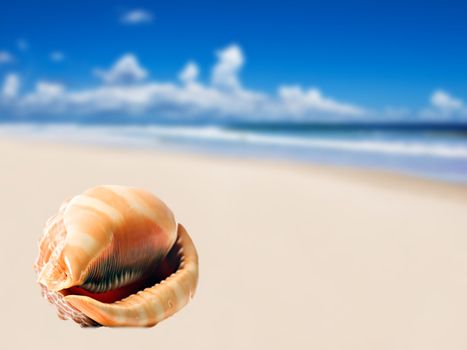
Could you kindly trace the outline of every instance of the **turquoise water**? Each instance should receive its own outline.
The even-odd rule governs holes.
[[[414,128],[407,130],[403,128],[372,127],[368,128],[331,126],[324,128],[308,126],[281,127],[237,125],[189,125],[185,126],[175,125],[100,125],[78,124],[5,124],[0,127],[0,134],[85,143],[115,145],[125,147],[139,147],[159,149],[171,148],[254,158],[274,158],[326,164],[331,164],[388,170],[407,174],[453,182],[467,182],[467,138],[465,131],[453,129],[445,130]]]

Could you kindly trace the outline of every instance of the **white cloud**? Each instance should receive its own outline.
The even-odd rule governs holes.
[[[144,80],[148,76],[148,72],[142,67],[140,65],[137,58],[132,54],[124,54],[109,70],[95,69],[94,74],[98,77],[102,79],[105,83],[112,84],[126,84],[138,82]]]
[[[220,88],[231,89],[241,88],[238,74],[245,61],[243,53],[241,49],[238,45],[233,44],[217,52],[218,61],[213,68],[212,75],[212,84]]]
[[[421,118],[433,120],[462,119],[467,117],[467,107],[461,99],[454,97],[449,93],[443,90],[437,89],[439,90],[434,91],[430,97],[430,102],[431,106],[423,109],[419,113]]]
[[[2,96],[8,99],[10,99],[15,98],[18,94],[20,87],[20,79],[18,75],[13,73],[9,73],[5,78],[2,90]]]
[[[36,83],[36,94],[39,95],[49,98],[51,97],[55,97],[59,96],[63,94],[65,90],[65,87],[61,84],[53,82],[44,81],[40,81]]]
[[[199,75],[199,69],[197,64],[193,62],[189,61],[181,71],[179,74],[179,79],[183,82],[187,84],[195,82]]]
[[[27,51],[29,48],[29,43],[24,39],[21,38],[17,40],[17,46],[20,51]]]
[[[63,52],[59,51],[52,51],[49,56],[51,61],[56,62],[62,62],[65,58],[65,56]]]
[[[254,91],[244,90],[227,91],[211,86],[199,83],[181,85],[174,83],[148,82],[143,84],[133,85],[105,85],[97,88],[74,91],[67,91],[60,87],[49,86],[41,84],[33,93],[24,97],[17,106],[23,114],[31,113],[65,111],[68,116],[79,115],[87,115],[92,116],[103,114],[144,116],[151,115],[163,118],[178,118],[187,119],[199,117],[217,119],[228,118],[251,119],[299,119],[333,117],[337,114],[343,117],[356,117],[356,109],[349,109],[350,113],[339,107],[334,111],[330,106],[323,110],[319,104],[310,108],[304,108],[298,112],[290,110],[290,106],[280,98]],[[340,105],[333,100],[336,107]],[[328,100],[321,96],[324,101]]]
[[[209,86],[201,84],[183,84],[152,82],[134,85],[106,85],[90,89],[72,91],[63,89],[63,86],[45,82],[39,82],[34,91],[18,100],[15,108],[22,114],[46,114],[63,113],[71,117],[78,115],[87,115],[94,116],[102,114],[123,115],[144,115],[149,113],[164,118],[181,118],[212,117],[221,118],[231,116],[255,115],[261,112],[262,104],[266,102],[266,97],[250,92],[244,91],[233,94],[223,92]]]
[[[5,51],[0,51],[0,64],[10,63],[14,61],[14,58],[9,52]]]
[[[139,24],[149,23],[153,21],[154,17],[152,13],[146,10],[142,9],[135,9],[125,13],[120,19],[122,23],[130,25]]]
[[[362,108],[349,104],[338,102],[332,99],[323,96],[320,90],[313,88],[306,90],[302,89],[300,86],[283,86],[278,89],[278,94],[286,111],[291,114],[304,115],[309,112],[316,111],[333,113],[347,115],[354,115],[356,116],[365,114],[365,112]]]
[[[70,110],[71,106],[67,102],[68,97],[66,89],[63,85],[55,82],[45,81],[38,81],[35,86],[35,90],[25,95],[20,99],[16,99],[15,112],[22,114],[29,114],[33,110],[35,114],[54,115],[64,113],[68,114],[74,112]]]
[[[195,62],[189,62],[183,67],[178,76],[180,82],[143,81],[149,74],[141,65],[133,54],[127,54],[117,60],[115,64],[107,70],[97,69],[93,72],[106,84],[95,87],[77,90],[67,89],[62,85],[45,81],[38,82],[34,91],[10,101],[7,107],[22,115],[35,115],[64,116],[68,118],[87,116],[91,118],[101,115],[122,116],[131,116],[135,118],[201,118],[214,119],[225,118],[270,120],[283,119],[311,120],[335,118],[359,118],[365,116],[367,112],[364,108],[325,96],[320,90],[314,88],[308,89],[298,86],[280,86],[276,95],[244,88],[238,74],[244,63],[244,58],[241,48],[235,44],[216,52],[218,59],[213,68],[210,82],[206,83],[198,80],[199,68]]]
[[[436,90],[431,96],[431,103],[434,107],[442,109],[455,110],[461,109],[463,106],[463,101],[452,96],[448,93],[442,90]]]

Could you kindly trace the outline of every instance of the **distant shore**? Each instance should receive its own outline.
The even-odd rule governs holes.
[[[0,236],[0,272],[8,288],[1,291],[5,303],[0,325],[5,330],[4,343],[26,348],[35,343],[53,349],[66,342],[68,350],[83,348],[83,344],[111,344],[114,350],[154,344],[161,348],[176,349],[285,349],[440,349],[466,349],[467,343],[464,327],[467,322],[467,234],[467,186],[427,180],[384,172],[329,166],[317,166],[284,161],[258,160],[177,152],[90,146],[2,137],[0,141],[0,209],[4,234]],[[145,188],[161,197],[173,210],[178,221],[188,229],[198,249],[200,260],[200,286],[193,301],[178,314],[150,330],[112,330],[83,331],[71,323],[59,320],[54,311],[40,296],[32,267],[37,251],[37,242],[46,219],[55,212],[63,199],[98,184],[121,184]],[[27,326],[29,337],[19,336]],[[81,339],[70,343],[67,339]]]

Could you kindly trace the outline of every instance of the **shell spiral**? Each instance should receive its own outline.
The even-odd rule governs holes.
[[[71,319],[83,326],[152,326],[172,315],[186,305],[193,296],[196,289],[198,277],[198,256],[192,240],[182,225],[178,225],[171,211],[160,199],[142,189],[120,186],[98,186],[90,189],[64,202],[57,213],[47,221],[39,246],[39,254],[35,265],[43,295],[56,306],[59,317],[63,319]]]

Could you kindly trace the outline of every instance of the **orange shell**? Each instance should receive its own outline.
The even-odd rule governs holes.
[[[192,241],[183,226],[177,225],[169,208],[156,197],[143,190],[120,186],[99,186],[91,189],[63,203],[57,214],[47,221],[40,244],[36,266],[43,295],[57,307],[59,318],[71,319],[83,326],[152,326],[177,312],[193,297],[198,281],[198,256]]]

